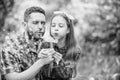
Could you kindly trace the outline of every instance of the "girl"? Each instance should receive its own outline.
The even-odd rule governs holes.
[[[63,12],[59,11],[56,12],[55,11],[51,21],[50,32],[50,34],[54,40],[58,40],[58,42],[56,43],[53,43],[54,41],[52,43],[54,44],[52,44],[48,42],[43,43],[41,47],[42,48],[50,48],[51,44],[54,50],[55,50],[55,54],[52,54],[52,56],[53,56],[55,60],[51,63],[42,67],[42,68],[39,75],[40,76],[40,80],[70,80],[71,78],[76,76],[76,64],[80,57],[80,49],[77,45],[75,40],[73,26],[71,17],[67,14]]]

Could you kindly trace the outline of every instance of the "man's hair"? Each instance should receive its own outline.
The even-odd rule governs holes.
[[[27,9],[26,10],[24,14],[24,21],[27,22],[30,14],[36,12],[37,12],[41,13],[45,15],[45,12],[42,8],[38,7],[31,7]]]

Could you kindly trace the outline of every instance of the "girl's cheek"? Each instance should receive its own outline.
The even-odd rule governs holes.
[[[51,34],[53,37],[53,32],[51,30]]]
[[[51,33],[55,32],[54,31],[53,27],[51,30]]]

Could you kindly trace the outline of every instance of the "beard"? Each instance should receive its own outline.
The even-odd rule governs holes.
[[[42,37],[44,33],[42,32],[35,32],[33,35],[33,39],[36,41],[42,38]]]
[[[37,41],[41,39],[44,34],[44,32],[35,31],[37,32],[35,32],[31,31],[26,32],[28,33],[29,40]]]

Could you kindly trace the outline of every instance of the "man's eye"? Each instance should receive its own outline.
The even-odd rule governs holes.
[[[45,24],[44,20],[43,22],[41,22],[42,25],[46,25]]]
[[[33,21],[33,24],[38,24],[40,22],[36,21]]]
[[[50,26],[52,27],[55,27],[56,25],[54,23]]]
[[[61,28],[65,26],[64,25],[60,23],[59,25]]]

